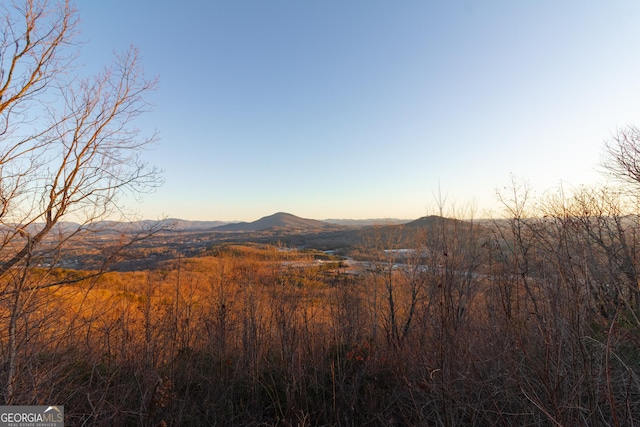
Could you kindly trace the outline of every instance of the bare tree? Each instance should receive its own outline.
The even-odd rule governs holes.
[[[632,125],[617,131],[610,140],[605,143],[605,158],[602,165],[616,178],[624,182],[636,185],[640,185],[640,128]]]
[[[22,316],[38,290],[78,280],[72,276],[54,281],[45,274],[30,275],[31,268],[46,261],[50,270],[59,259],[61,250],[97,222],[121,211],[118,197],[128,191],[137,194],[159,185],[158,171],[141,161],[138,156],[142,149],[155,140],[155,134],[142,139],[131,121],[149,108],[144,96],[156,86],[156,79],[146,79],[142,72],[137,51],[133,48],[116,55],[112,64],[92,78],[82,78],[77,63],[77,13],[70,1],[17,0],[0,5],[0,164],[0,291],[3,317],[1,325],[7,342],[2,341],[2,357],[6,364],[4,399],[6,403],[15,403],[15,384],[19,367],[17,357]],[[73,220],[81,226],[67,230],[59,225],[64,220]]]

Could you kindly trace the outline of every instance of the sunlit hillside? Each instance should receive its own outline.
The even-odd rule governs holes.
[[[516,218],[478,225],[473,222],[432,216],[407,224],[360,229],[360,243],[345,257],[317,250],[253,243],[221,243],[194,257],[180,256],[155,264],[154,268],[128,272],[33,270],[33,280],[51,282],[76,275],[79,282],[47,287],[26,300],[16,324],[21,340],[19,372],[15,392],[22,402],[36,402],[44,397],[63,403],[69,425],[212,425],[446,425],[545,424],[550,418],[565,426],[577,419],[595,425],[614,416],[632,421],[637,415],[634,383],[638,354],[637,289],[632,284],[635,261],[620,252],[640,228],[636,220],[615,217],[560,215],[535,218]]]

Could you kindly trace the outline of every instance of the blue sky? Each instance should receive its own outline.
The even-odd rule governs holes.
[[[159,89],[150,97],[156,108],[137,122],[144,133],[159,131],[160,141],[144,156],[164,171],[165,184],[138,204],[127,202],[145,218],[174,217],[203,220],[254,220],[281,210],[309,218],[415,218],[431,213],[438,191],[459,208],[470,203],[481,217],[490,209],[497,213],[496,189],[509,185],[512,175],[529,182],[537,193],[602,181],[602,174],[597,171],[605,142],[619,127],[640,123],[640,25],[640,5],[633,1],[518,1],[364,1],[310,0],[158,1],[116,0],[78,3],[84,47],[81,55],[89,70],[111,60],[111,53],[133,44],[140,49],[146,73],[160,76]]]

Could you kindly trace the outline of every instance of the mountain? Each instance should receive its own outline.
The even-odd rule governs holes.
[[[168,222],[170,222],[173,226],[174,231],[187,231],[206,230],[223,225],[229,224],[229,221],[199,221],[176,219],[169,219]]]
[[[162,227],[168,230],[179,232],[188,231],[195,231],[210,230],[210,228],[230,223],[227,221],[201,221],[187,220],[171,218],[160,220],[141,220],[129,222],[107,221],[100,221],[92,227],[107,229],[109,228],[120,231],[152,229]]]
[[[301,218],[288,213],[280,212],[269,216],[264,217],[252,222],[244,222],[228,224],[211,228],[212,231],[221,231],[226,232],[230,231],[241,232],[246,232],[283,229],[301,231],[322,230],[334,228],[338,226],[321,221],[310,219]]]
[[[435,227],[441,227],[443,226],[448,227],[452,227],[456,225],[460,225],[469,224],[468,221],[450,218],[434,215],[425,216],[412,221],[406,223],[404,227],[411,229],[420,228],[424,228],[431,229]]]
[[[372,226],[395,225],[407,223],[411,221],[407,219],[389,218],[372,218],[370,219],[324,219],[323,221],[328,223],[346,226],[349,227],[361,227]]]
[[[103,234],[142,233],[160,230],[178,232],[209,231],[214,227],[229,224],[229,221],[196,221],[177,219],[165,219],[163,220],[146,220],[126,221],[104,220],[82,225],[78,223],[70,221],[61,221],[56,224],[53,229],[55,233],[62,234],[69,234],[77,232],[81,229]],[[41,221],[24,226],[20,224],[4,224],[0,226],[0,230],[5,229],[16,229],[23,228],[30,233],[35,234],[44,228],[45,224]]]

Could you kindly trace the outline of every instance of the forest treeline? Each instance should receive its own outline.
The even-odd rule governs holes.
[[[638,244],[640,217],[624,214],[626,198],[610,190],[582,189],[570,197],[559,195],[532,204],[525,188],[514,186],[512,194],[502,196],[510,219],[475,221],[432,216],[417,227],[384,227],[368,229],[356,256],[367,260],[360,272],[349,271],[341,261],[314,262],[312,253],[267,246],[229,245],[216,248],[205,256],[175,260],[158,270],[102,274],[76,283],[38,289],[21,299],[21,309],[12,327],[9,313],[1,318],[3,328],[15,327],[19,341],[13,399],[21,404],[52,402],[65,406],[66,425],[279,425],[283,426],[498,425],[634,425],[640,418],[640,297],[638,289]],[[33,269],[28,280],[53,282],[56,274],[69,278],[69,272]]]

